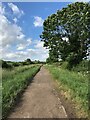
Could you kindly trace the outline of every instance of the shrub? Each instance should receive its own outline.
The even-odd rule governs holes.
[[[17,62],[13,62],[13,66],[17,67],[17,66],[21,65]]]
[[[2,60],[2,68],[12,68],[13,66],[12,65],[7,63],[7,62]]]
[[[89,67],[90,61],[88,60],[83,60],[82,62],[75,67],[74,66],[72,70],[77,72],[88,73],[89,69]]]
[[[22,65],[29,65],[29,63],[27,62],[22,62]]]

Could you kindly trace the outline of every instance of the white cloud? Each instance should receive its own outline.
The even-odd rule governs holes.
[[[30,45],[32,43],[32,39],[30,38],[28,38],[27,41],[27,45]]]
[[[20,45],[17,45],[17,50],[22,50],[26,48],[26,45],[22,44],[18,44]]]
[[[21,31],[21,34],[17,36],[18,41],[19,40],[23,40],[25,37],[25,36]],[[22,32],[22,29],[21,30]]]
[[[39,48],[39,49],[43,48],[43,45],[44,43],[40,41],[36,41],[37,45],[36,43],[35,48]]]
[[[3,59],[7,60],[22,61],[28,58],[30,58],[32,60],[36,60],[45,61],[48,56],[48,50],[42,47],[42,45],[43,45],[41,41],[37,40],[38,41],[34,41],[30,42],[32,43],[30,47],[24,50],[21,48],[20,47],[25,47],[23,46],[19,46],[19,47],[20,51],[14,51],[16,52],[10,51],[9,47],[8,49],[4,49],[2,50],[3,54],[2,57],[3,55]],[[32,46],[31,48],[32,44],[34,44],[34,45],[33,49]],[[36,46],[39,45],[38,47]]]
[[[27,49],[26,51],[22,51],[10,52],[6,51],[8,52],[4,51],[4,54],[2,55],[4,60],[18,61],[22,61],[28,58],[30,58],[32,60],[38,60],[45,61],[45,60],[48,56],[48,54],[41,54],[44,52],[38,52],[36,48],[36,50],[34,49]]]
[[[39,16],[35,16],[34,19],[35,19],[34,23],[33,23],[35,27],[42,27],[43,25],[44,20],[40,17]]]
[[[19,40],[23,39],[25,35],[22,33],[22,31],[21,27],[15,24],[13,24],[9,21],[8,20],[4,15],[0,15],[0,21],[1,19],[0,24],[0,43],[2,40],[2,45],[5,46],[8,44],[12,44],[16,42],[19,42]]]
[[[20,13],[20,11],[18,7],[12,3],[8,3],[8,5],[12,10],[14,14],[16,14]]]
[[[42,41],[36,40],[35,43],[34,48],[44,52],[44,53],[48,51],[49,50],[44,47],[43,46],[44,42]]]
[[[32,42],[32,40],[33,39],[29,38],[25,41],[25,40],[21,43],[17,45],[17,50],[22,50],[29,46]]]
[[[5,14],[5,8],[0,1],[0,14]]]
[[[8,5],[11,9],[13,12],[13,14],[18,15],[18,17],[20,17],[25,13],[23,11],[19,9],[16,5],[12,3],[8,3]]]
[[[18,22],[18,19],[16,17],[12,20],[16,23]]]
[[[44,47],[43,46],[44,42],[37,40],[36,41],[34,47],[34,49],[37,55],[37,59],[42,60],[40,61],[45,61],[47,57],[48,59],[49,55],[49,53],[48,55],[49,51],[49,50]]]
[[[4,11],[0,13],[3,13],[1,14],[0,15],[0,43],[4,48],[7,44],[11,44],[9,45],[13,44],[23,41],[23,40],[25,36],[22,32],[22,28],[16,24],[11,23],[4,14],[5,14],[5,10],[3,6],[0,8],[0,11]]]
[[[32,60],[38,60],[45,61],[45,60],[48,56],[48,50],[46,50],[43,46],[43,42],[42,42],[38,40],[34,40],[33,42],[32,38],[26,38],[26,35],[21,31],[23,31],[21,27],[18,25],[17,24],[17,18],[15,17],[11,19],[16,23],[13,23],[10,21],[8,19],[5,15],[5,10],[3,6],[0,9],[0,10],[2,14],[0,14],[0,21],[1,19],[0,24],[0,55],[3,55],[1,56],[0,57],[5,60],[18,61],[22,61],[28,58],[30,58]],[[40,26],[42,23],[40,25],[40,21],[36,26]]]
[[[27,52],[21,51],[17,52],[13,53],[13,52],[6,54],[4,58],[8,60],[12,60],[17,61],[23,60],[27,58]]]

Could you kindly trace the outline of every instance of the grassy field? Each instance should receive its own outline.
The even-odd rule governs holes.
[[[4,119],[6,117],[10,109],[11,109],[15,102],[15,100],[17,97],[17,95],[21,93],[27,86],[31,81],[31,79],[29,78],[31,78],[39,71],[40,67],[40,65],[29,65],[25,66],[22,66],[16,67],[10,70],[11,69],[3,69],[2,72],[2,111],[3,115],[2,115]]]
[[[77,116],[80,117],[87,117],[88,115],[88,78],[86,74],[86,76],[80,73],[71,71],[64,69],[51,65],[47,65],[46,67],[47,67],[53,76],[55,80],[56,80],[59,85],[59,90],[62,90],[63,92],[63,93],[67,99],[72,99],[70,100],[74,101],[76,108],[77,112]]]

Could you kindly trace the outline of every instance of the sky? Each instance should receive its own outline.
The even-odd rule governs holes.
[[[68,7],[66,6],[72,2],[3,2],[1,3],[0,4],[0,55],[1,59],[9,61],[23,61],[29,58],[32,60],[36,60],[45,61],[48,56],[48,49],[44,48],[43,45],[45,43],[41,42],[40,36],[43,30],[43,23],[45,19],[47,19],[48,16],[54,13],[58,10],[63,8],[64,7]]]

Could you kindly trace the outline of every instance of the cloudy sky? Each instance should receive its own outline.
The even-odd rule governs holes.
[[[43,3],[37,2],[12,2],[3,2],[5,3],[0,3],[0,57],[4,60],[18,61],[22,61],[28,58],[29,58],[32,60],[36,60],[45,61],[48,56],[48,50],[43,47],[43,42],[40,41],[40,37],[38,36],[42,33],[43,27],[43,22],[47,17],[53,13],[55,13],[58,9],[62,9],[62,8],[67,6],[70,2],[58,2],[60,3],[52,2],[53,3],[47,2],[41,2]]]

